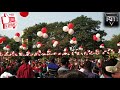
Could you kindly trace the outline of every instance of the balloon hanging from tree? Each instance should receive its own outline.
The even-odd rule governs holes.
[[[68,25],[63,27],[63,31],[65,32],[69,32],[67,33],[71,35],[74,34],[74,29],[73,31],[74,25],[73,23],[69,23]]]
[[[42,46],[41,42],[37,42],[36,44],[37,48],[40,48]]]
[[[118,41],[117,46],[120,46],[120,42],[119,43]]]
[[[37,34],[38,37],[48,38],[47,29],[48,28],[44,27],[40,30],[42,31],[38,31]]]
[[[25,50],[27,50],[27,45],[26,44],[22,44],[20,47],[20,49]]]
[[[100,48],[104,48],[104,44],[102,44],[101,43]]]
[[[58,41],[54,40],[52,40],[53,46],[54,47],[55,47],[60,43]]]
[[[9,45],[5,45],[7,46],[3,47],[3,50],[9,51],[10,50],[10,46]]]
[[[6,38],[4,37],[0,37],[0,44],[3,44],[4,41],[6,41]]]
[[[20,42],[20,33],[17,32],[13,38],[16,42]]]
[[[68,48],[64,48],[64,52],[68,52]]]
[[[75,37],[74,37],[70,40],[70,44],[77,44],[77,41]]]
[[[100,40],[100,34],[98,33],[95,35],[93,35],[93,40],[99,42]]]
[[[83,50],[83,46],[80,46],[79,49],[80,50],[82,51]]]

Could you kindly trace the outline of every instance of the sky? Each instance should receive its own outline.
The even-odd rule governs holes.
[[[4,13],[9,14],[14,14],[17,22],[15,23],[17,23],[17,27],[14,29],[3,29],[3,24],[2,26],[1,17],[0,20],[0,35],[4,35],[10,37],[10,38],[14,37],[15,33],[18,32],[21,34],[22,34],[22,31],[26,28],[34,25],[37,24],[44,22],[46,23],[61,22],[61,21],[64,22],[74,19],[77,17],[82,16],[80,15],[84,15],[88,17],[94,19],[92,20],[97,20],[101,21],[100,29],[102,30],[106,30],[105,31],[107,34],[107,36],[103,37],[107,40],[110,40],[111,39],[113,35],[117,35],[120,34],[120,26],[116,27],[105,27],[103,21],[104,23],[104,12],[29,12],[29,15],[26,17],[24,17],[20,16],[19,12],[0,12],[0,17],[3,16]],[[120,15],[120,12],[119,13]]]

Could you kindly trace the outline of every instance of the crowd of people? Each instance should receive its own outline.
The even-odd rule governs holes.
[[[52,56],[49,58],[44,59],[42,58],[34,59],[34,60],[29,56],[21,56],[21,59],[14,59],[10,57],[5,57],[4,55],[4,58],[0,58],[0,78],[120,78],[120,56],[119,56],[116,58],[109,58],[111,57],[100,59],[92,59],[88,57],[83,60],[84,59],[79,58],[75,58],[67,56],[58,57]]]

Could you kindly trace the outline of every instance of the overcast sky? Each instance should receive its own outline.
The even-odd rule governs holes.
[[[31,26],[32,26],[39,23],[45,22],[47,23],[58,22],[62,21],[63,22],[71,20],[82,15],[84,15],[93,19],[94,20],[98,20],[102,22],[100,26],[101,28],[101,29],[105,30],[106,33],[107,31],[107,36],[104,38],[107,40],[111,39],[114,34],[116,35],[120,34],[120,26],[118,27],[113,28],[105,27],[103,23],[104,22],[103,15],[104,17],[104,12],[29,12],[29,13],[28,17],[21,17],[19,14],[19,12],[6,12],[7,14],[11,14],[11,13],[15,14],[17,21],[17,27],[14,31],[14,29],[11,30],[11,29],[4,30],[2,27],[2,23],[0,21],[0,26],[1,26],[0,30],[0,34],[3,35],[5,35],[11,38],[15,35],[16,31],[17,32],[21,33],[22,31],[23,30],[28,27]],[[2,16],[4,12],[0,12],[0,17]]]

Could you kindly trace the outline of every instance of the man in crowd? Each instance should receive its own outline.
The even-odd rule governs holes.
[[[69,69],[68,67],[69,63],[69,58],[68,57],[64,57],[61,59],[61,63],[62,65],[58,70],[58,75],[60,75],[67,72]]]
[[[53,57],[51,57],[50,62],[47,67],[47,71],[49,74],[49,78],[53,78],[57,77],[57,72],[59,67],[55,62],[55,58]]]
[[[34,74],[32,68],[28,63],[30,59],[28,56],[25,56],[23,64],[20,66],[17,72],[17,78],[34,78]]]
[[[120,78],[120,61],[117,62],[117,64],[115,66],[107,66],[105,68],[107,72],[110,72],[111,73],[112,78]],[[118,59],[119,60],[119,59]]]

